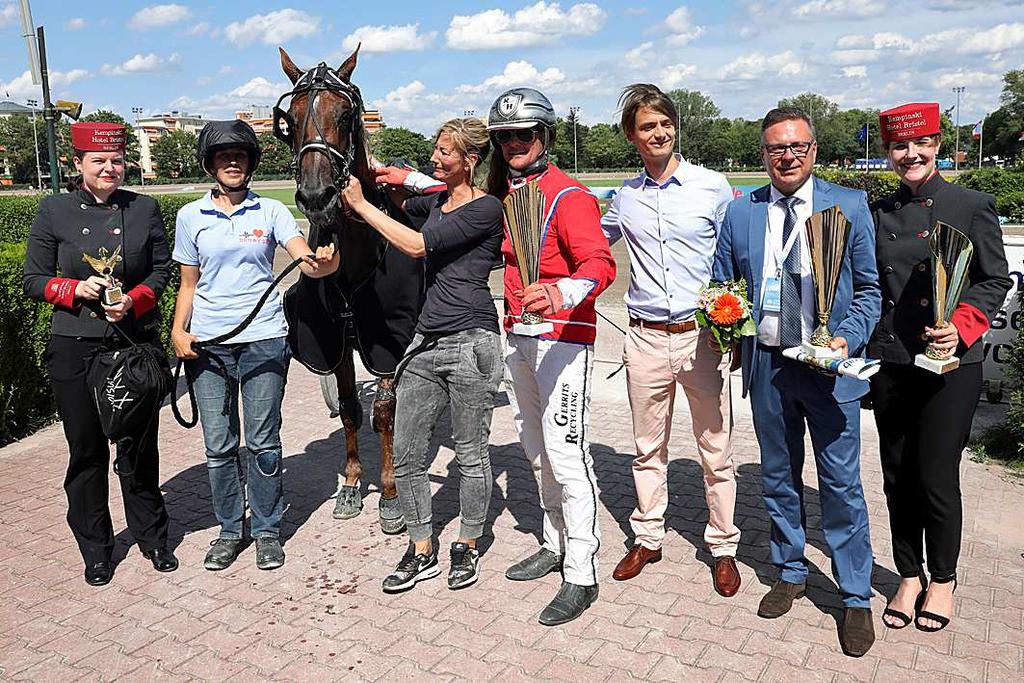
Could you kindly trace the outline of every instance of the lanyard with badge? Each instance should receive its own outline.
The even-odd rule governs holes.
[[[761,308],[763,313],[779,314],[781,307],[781,293],[782,269],[785,262],[800,236],[800,231],[794,226],[788,240],[780,252],[774,248],[775,243],[774,238],[770,240],[772,253],[774,260],[774,277],[766,278],[762,294]],[[769,224],[769,232],[771,228]]]

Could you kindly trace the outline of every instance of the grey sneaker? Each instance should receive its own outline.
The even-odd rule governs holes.
[[[230,539],[218,538],[211,542],[211,547],[205,556],[204,565],[205,570],[217,571],[225,569],[231,565],[237,557],[242,547],[243,543],[242,539]]]
[[[476,582],[478,578],[479,551],[475,548],[460,542],[451,543],[450,556],[450,569],[448,579],[448,585],[449,589],[455,590],[469,586]]]
[[[413,587],[417,582],[438,576],[441,570],[438,561],[438,546],[433,542],[430,554],[416,554],[414,543],[410,542],[406,552],[398,564],[395,570],[384,578],[382,584],[382,590],[386,593],[395,593],[404,591]]]
[[[285,561],[285,554],[278,538],[274,537],[259,537],[255,539],[256,547],[256,564],[259,569],[264,570],[271,570],[281,567]]]

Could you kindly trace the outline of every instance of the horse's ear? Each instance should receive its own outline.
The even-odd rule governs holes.
[[[360,42],[353,53],[337,68],[337,73],[345,79],[349,80],[356,66],[358,53],[362,43]]]
[[[303,71],[297,67],[284,49],[279,47],[280,56],[282,69],[293,85],[294,85],[301,75]]]

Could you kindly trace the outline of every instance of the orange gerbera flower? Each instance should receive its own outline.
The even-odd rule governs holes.
[[[718,325],[727,326],[737,323],[744,315],[744,310],[740,301],[734,294],[726,293],[718,297],[710,313],[711,320]]]

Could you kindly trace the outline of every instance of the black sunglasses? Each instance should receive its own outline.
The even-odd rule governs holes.
[[[500,145],[508,145],[514,138],[520,142],[525,143],[531,143],[538,137],[538,132],[535,128],[512,130],[504,129],[495,131],[493,135],[495,141]]]

